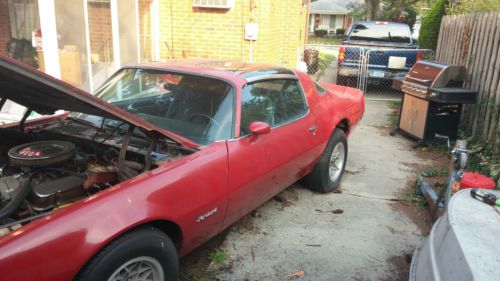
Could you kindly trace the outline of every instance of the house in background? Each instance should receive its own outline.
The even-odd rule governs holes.
[[[330,33],[336,33],[336,29],[346,29],[352,21],[352,9],[351,4],[355,1],[343,0],[318,0],[310,4],[309,21],[309,32],[312,33],[317,29],[326,29]]]
[[[258,0],[62,0],[0,0],[0,52],[6,53],[6,43],[13,38],[38,42],[36,57],[41,70],[81,88],[91,91],[95,89],[118,68],[131,64],[168,59],[199,58],[230,60],[253,61],[295,67],[299,50],[303,47],[307,34],[308,0],[282,0],[278,1]]]

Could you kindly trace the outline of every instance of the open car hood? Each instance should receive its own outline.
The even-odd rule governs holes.
[[[165,136],[185,147],[192,148],[197,148],[199,144],[176,134],[160,128],[122,109],[96,97],[82,90],[13,59],[0,54],[0,98],[5,98],[15,102],[41,114],[49,115],[53,114],[58,110],[77,112],[109,118],[125,122],[150,132],[155,132]]]

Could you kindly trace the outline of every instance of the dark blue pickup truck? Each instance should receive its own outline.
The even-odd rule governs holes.
[[[422,59],[423,53],[417,50],[417,46],[412,39],[410,28],[407,24],[382,21],[361,21],[359,22],[354,22],[347,30],[342,40],[344,45],[339,49],[337,72],[337,84],[353,86],[352,85],[356,83],[360,73],[361,60],[365,60],[363,63],[364,69],[361,73],[365,74],[369,84],[392,83],[392,79],[406,74],[416,61]]]

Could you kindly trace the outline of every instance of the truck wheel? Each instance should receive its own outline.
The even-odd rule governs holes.
[[[82,281],[97,281],[140,280],[163,281],[177,281],[179,267],[178,262],[177,252],[172,242],[164,233],[153,227],[146,227],[128,233],[109,244],[89,262],[75,280]]]
[[[346,164],[348,151],[347,141],[345,133],[340,129],[336,128],[329,140],[325,149],[318,162],[314,167],[310,174],[306,176],[306,183],[311,190],[323,193],[331,192],[339,186]]]

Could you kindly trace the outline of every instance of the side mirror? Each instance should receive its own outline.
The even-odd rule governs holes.
[[[253,138],[257,137],[257,136],[266,134],[270,132],[271,128],[269,124],[265,122],[257,121],[253,121],[255,122],[250,123],[249,127],[249,131]]]

